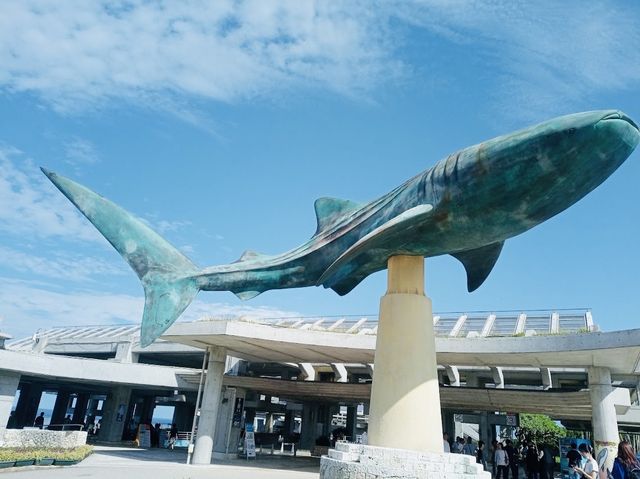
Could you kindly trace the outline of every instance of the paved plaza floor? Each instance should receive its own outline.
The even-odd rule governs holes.
[[[257,459],[248,461],[240,459],[236,460],[218,461],[208,466],[186,466],[186,452],[156,449],[147,450],[118,447],[96,446],[93,454],[78,465],[65,467],[49,466],[16,468],[9,470],[0,470],[0,478],[33,479],[73,479],[78,478],[112,479],[120,477],[163,479],[209,479],[213,477],[217,479],[317,479],[319,475],[319,458],[272,455],[261,456]]]

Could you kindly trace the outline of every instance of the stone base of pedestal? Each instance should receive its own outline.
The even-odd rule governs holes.
[[[335,449],[329,450],[329,456],[322,456],[320,470],[320,479],[470,479],[490,479],[490,473],[483,470],[482,466],[476,463],[473,456],[445,453],[423,453],[411,450],[395,449],[347,443],[337,443]]]

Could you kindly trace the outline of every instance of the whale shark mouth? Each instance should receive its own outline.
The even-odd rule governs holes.
[[[640,131],[640,127],[629,117],[620,111],[609,113],[599,120],[600,121],[616,120],[620,121],[624,121],[628,123],[632,126],[637,130]]]

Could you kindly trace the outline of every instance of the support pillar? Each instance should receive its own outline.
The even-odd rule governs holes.
[[[213,441],[219,405],[222,393],[222,382],[225,369],[226,352],[223,348],[209,347],[209,359],[205,384],[204,386],[198,424],[198,428],[196,441],[192,459],[192,464],[210,464],[213,450]]]
[[[175,423],[179,431],[190,431],[195,410],[195,405],[190,402],[185,403],[176,403],[172,420],[172,424]]]
[[[38,412],[37,407],[38,409],[42,394],[42,387],[36,384],[32,384],[24,383],[20,388],[20,395],[16,407],[15,414],[16,428],[32,427]]]
[[[122,440],[124,426],[131,394],[131,389],[123,386],[119,386],[113,388],[109,393],[103,407],[103,413],[99,435],[100,440],[110,442],[118,442]]]
[[[290,410],[286,410],[285,414],[285,418],[283,428],[283,432],[286,436],[290,436],[291,435],[293,431],[294,419],[294,411]]]
[[[72,424],[84,424],[85,418],[90,397],[90,393],[78,393],[77,396],[72,418]]]
[[[67,414],[68,407],[70,398],[70,391],[66,389],[60,389],[57,394],[56,399],[52,413],[50,424],[53,425],[58,425],[63,424],[65,418]]]
[[[318,416],[318,404],[310,402],[304,402],[303,407],[301,428],[300,447],[302,449],[311,449],[315,444],[315,440],[319,434],[317,430]]]
[[[357,433],[357,405],[351,405],[347,407],[347,415],[346,419],[347,439],[351,442],[355,442]]]
[[[242,422],[243,405],[246,392],[243,388],[238,388],[226,387],[223,392],[223,399],[218,409],[218,417],[215,430],[213,456],[214,459],[230,459],[237,458],[237,448],[240,438]]]
[[[7,372],[0,374],[0,432],[7,427],[12,410],[13,401],[17,392],[20,378],[20,374],[6,373]]]
[[[254,425],[256,413],[256,408],[254,407],[246,407],[245,410],[245,428],[246,426],[247,425]]]
[[[420,256],[395,256],[388,259],[388,287],[385,296],[381,299],[373,378],[369,427],[369,445],[438,453],[443,452],[439,389],[434,338],[431,300],[424,295],[424,258]]]
[[[449,435],[449,440],[451,441],[455,440],[456,435],[455,432],[455,420],[453,411],[449,410],[450,409],[442,410],[442,421],[443,433],[445,432]]]
[[[609,369],[600,367],[591,367],[588,371],[589,388],[592,407],[592,423],[595,452],[597,456],[604,454],[605,449],[607,455],[603,465],[606,470],[611,471],[613,467],[613,461],[617,454],[617,447],[619,440],[619,435],[612,383]]]
[[[144,396],[143,399],[141,411],[140,416],[140,424],[151,424],[155,407],[155,396]]]

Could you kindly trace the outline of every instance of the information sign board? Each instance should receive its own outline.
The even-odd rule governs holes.
[[[255,458],[256,456],[255,441],[255,437],[253,429],[253,425],[247,425],[245,432],[245,445],[244,443],[245,454],[248,460],[251,457]]]
[[[139,447],[144,448],[151,448],[151,436],[150,425],[146,424],[140,424],[138,428],[138,443]]]

